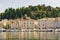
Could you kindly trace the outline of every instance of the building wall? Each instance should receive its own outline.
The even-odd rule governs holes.
[[[60,29],[60,20],[58,26]]]
[[[38,23],[38,28],[60,28],[60,21],[56,21],[48,20],[39,20]]]
[[[19,28],[19,29],[34,29],[35,27],[39,29],[39,28],[56,28],[56,27],[60,27],[60,21],[59,21],[56,19],[56,20],[54,19],[54,20],[51,20],[51,19],[48,20],[48,19],[44,19],[44,20],[41,19],[41,20],[39,19],[39,20],[36,20],[36,22],[34,20],[30,19],[29,20],[20,20],[19,18],[18,20],[9,20],[9,22],[7,22],[7,20],[4,21],[4,20],[2,22],[0,22],[0,27],[6,24],[9,24],[10,28]],[[38,23],[38,24],[37,24]],[[37,26],[36,26],[37,25]]]
[[[34,25],[34,20],[18,20],[14,21],[10,21],[10,22],[9,24],[11,28],[15,28],[24,29],[30,29],[34,28],[35,24]]]
[[[46,26],[47,25],[46,27],[48,28],[52,28],[53,26],[53,21],[49,20],[45,21],[47,22]]]
[[[60,22],[58,21],[54,21],[53,26],[55,28],[56,28],[60,27]]]
[[[32,20],[25,20],[24,22],[23,20],[23,25],[24,29],[30,29],[34,28],[34,21]]]
[[[38,28],[46,28],[47,24],[46,26],[46,20],[39,20],[38,23]]]

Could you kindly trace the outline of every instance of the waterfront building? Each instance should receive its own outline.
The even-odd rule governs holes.
[[[60,22],[57,17],[56,19],[55,17],[55,21],[52,22],[54,22],[53,25],[54,28],[59,28],[60,26]]]
[[[19,27],[23,29],[33,29],[35,27],[34,20],[29,17],[28,18],[26,14],[23,19],[24,20],[19,20]]]
[[[46,28],[47,27],[46,23],[47,24],[46,20],[38,20],[38,26],[39,30],[41,28]]]
[[[52,21],[50,17],[50,19],[46,18],[42,18],[44,19],[38,20],[38,28],[52,28],[53,26],[53,21],[56,20],[52,18]]]
[[[19,25],[24,29],[33,29],[35,25],[34,26],[34,21],[32,20],[24,20],[19,22],[23,24],[21,24]],[[21,26],[21,25],[22,25],[23,26]]]
[[[18,27],[18,25],[17,21],[13,20],[11,20],[6,23],[8,24],[10,29],[17,29]]]
[[[19,29],[33,29],[35,27],[34,20],[30,19],[26,19],[20,20],[22,19],[17,19],[15,20],[10,20],[9,23],[8,23],[10,28]]]
[[[21,18],[21,19],[9,20],[2,20],[0,23],[0,27],[2,27],[7,24],[9,25],[9,28],[14,29],[34,29],[47,28],[59,28],[60,26],[60,20],[59,22],[58,18],[45,18],[37,20],[30,19],[28,16],[27,18],[25,14],[25,19]]]
[[[53,20],[46,20],[47,24],[46,22],[46,28],[53,28]]]

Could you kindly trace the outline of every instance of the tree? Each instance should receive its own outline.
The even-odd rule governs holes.
[[[45,6],[45,4],[41,5],[33,6],[30,5],[29,7],[23,7],[15,9],[11,8],[7,8],[3,13],[0,13],[0,20],[5,19],[12,19],[21,18],[25,16],[25,14],[29,17],[33,19],[38,19],[48,17],[52,17],[57,18],[55,17],[60,17],[60,7],[57,7],[55,8],[51,6]]]
[[[9,29],[9,25],[8,24],[2,27],[5,29]]]

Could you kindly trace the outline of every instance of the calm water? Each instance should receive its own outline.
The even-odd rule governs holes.
[[[0,32],[0,40],[60,40],[60,32]]]

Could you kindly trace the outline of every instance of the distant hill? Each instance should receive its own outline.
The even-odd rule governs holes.
[[[0,13],[0,20],[5,19],[11,19],[24,18],[25,14],[26,15],[32,19],[39,19],[47,17],[49,18],[53,18],[60,17],[60,7],[55,7],[55,8],[50,6],[46,6],[43,4],[44,5],[31,6],[31,5],[28,7],[23,7],[15,9],[11,8],[6,9],[3,13]]]

